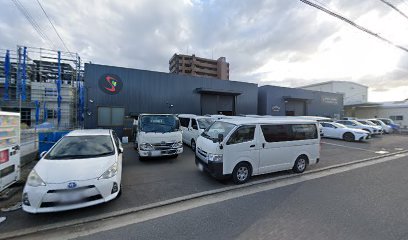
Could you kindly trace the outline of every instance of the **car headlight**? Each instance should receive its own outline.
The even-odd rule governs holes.
[[[36,172],[35,170],[32,170],[29,175],[27,179],[27,180],[26,184],[33,187],[46,186],[45,182],[42,179]]]
[[[141,145],[140,143],[140,147],[139,145],[140,150],[146,151],[150,151],[154,150],[154,147],[149,143],[142,143]]]
[[[223,155],[221,154],[213,154],[209,153],[207,156],[207,160],[209,161],[216,162],[222,162],[223,160]]]
[[[98,180],[101,179],[108,179],[113,177],[116,176],[118,169],[118,164],[116,161],[112,166],[99,177]]]
[[[179,142],[175,142],[172,146],[172,148],[178,148],[182,147],[182,143],[180,140]]]

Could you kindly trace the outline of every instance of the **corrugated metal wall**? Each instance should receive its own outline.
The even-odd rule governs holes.
[[[269,115],[284,116],[286,112],[286,103],[299,101],[304,101],[306,106],[305,111],[305,115],[334,117],[339,118],[343,113],[343,96],[342,94],[314,91],[294,88],[290,88],[271,86],[261,86],[259,89],[258,113],[262,115]]]
[[[222,91],[240,92],[241,94],[236,97],[235,108],[236,114],[257,114],[258,88],[256,84],[241,82],[222,80],[213,78],[186,76],[167,73],[100,65],[92,64],[85,64],[85,84],[87,91],[85,122],[85,128],[97,128],[97,108],[101,106],[120,107],[125,107],[125,115],[144,113],[184,113],[201,114],[201,94],[196,91],[197,88],[201,88]],[[118,76],[122,80],[123,86],[121,90],[118,94],[114,95],[107,94],[100,89],[98,85],[98,80],[105,74],[113,74]],[[120,133],[120,127],[116,128]]]

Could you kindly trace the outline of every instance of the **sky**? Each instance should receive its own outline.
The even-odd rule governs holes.
[[[267,85],[275,85],[289,87],[297,87],[325,81],[352,81],[369,86],[368,101],[400,101],[408,98],[408,53],[381,41],[325,13],[296,0],[161,0],[39,0],[70,51],[76,52],[87,62],[157,71],[168,72],[168,61],[174,53],[193,54],[201,57],[214,58],[224,56],[230,64],[230,79]],[[18,0],[35,20],[50,40],[42,39],[32,26],[17,8],[12,0],[1,0],[0,5],[0,49],[15,49],[19,45],[66,50],[36,0]],[[310,0],[346,17],[395,43],[408,47],[408,19],[379,0]],[[408,15],[408,0],[388,0],[402,11]]]

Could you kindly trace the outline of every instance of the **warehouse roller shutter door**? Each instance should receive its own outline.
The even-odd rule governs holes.
[[[201,95],[201,113],[202,115],[209,114],[215,114],[234,115],[235,113],[235,96],[224,95],[202,94]]]
[[[290,100],[285,103],[285,115],[288,116],[305,116],[306,114],[306,103],[303,101],[296,101]]]

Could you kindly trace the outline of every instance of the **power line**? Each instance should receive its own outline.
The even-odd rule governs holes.
[[[52,47],[55,48],[55,45],[51,40],[43,31],[36,21],[29,12],[23,5],[19,0],[12,0],[14,4],[17,8],[29,22],[41,38],[45,41],[51,43]]]
[[[406,48],[400,45],[396,44],[389,40],[383,37],[378,34],[373,32],[365,27],[361,26],[354,22],[344,17],[339,14],[333,12],[317,4],[311,2],[307,0],[298,0],[306,4],[324,12],[347,23],[352,26],[373,36],[391,45],[404,51],[408,52],[408,48]]]
[[[391,3],[385,0],[379,0],[382,2],[392,8],[400,14],[407,19],[408,19],[408,16],[399,9],[394,5]]]
[[[39,0],[37,0],[37,2],[47,18],[54,30],[60,40],[67,51],[71,56],[71,57],[75,58],[72,54],[71,52],[65,43],[55,27],[50,18],[43,7]]]

